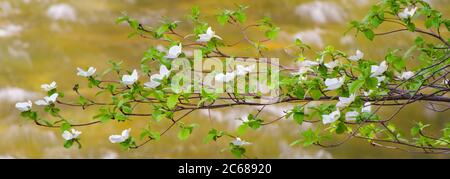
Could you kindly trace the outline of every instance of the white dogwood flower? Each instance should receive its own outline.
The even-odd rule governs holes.
[[[322,120],[323,124],[329,124],[334,122],[340,118],[340,112],[338,108],[337,110],[327,115],[322,115]]]
[[[405,8],[403,11],[403,12],[398,13],[398,16],[402,19],[407,19],[414,16],[414,15],[418,8],[416,7],[410,9],[409,8]]]
[[[316,61],[307,60],[303,60],[305,61],[300,62],[300,66],[303,67],[309,67],[318,66],[320,63]]]
[[[169,50],[167,55],[164,57],[171,59],[178,58],[178,57],[182,52],[182,45],[181,43],[178,45],[172,46]]]
[[[92,67],[89,67],[87,71],[85,71],[82,69],[78,67],[77,69],[78,71],[77,75],[80,76],[84,77],[88,77],[92,76],[96,71],[96,68]]]
[[[348,121],[356,121],[356,120],[359,115],[360,114],[356,111],[349,111],[351,112],[347,112],[345,116],[345,120]]]
[[[292,75],[302,75],[308,72],[314,71],[309,67],[300,67],[297,72],[293,72]]]
[[[55,93],[50,96],[43,97],[45,98],[40,100],[35,101],[35,103],[36,105],[45,106],[49,105],[56,102],[58,95],[58,93]]]
[[[215,80],[218,82],[228,82],[232,81],[235,77],[236,76],[235,72],[227,72],[226,74],[220,73],[215,76]]]
[[[169,71],[165,65],[161,65],[160,67],[159,74],[154,74],[150,77],[150,81],[145,83],[144,84],[145,87],[150,88],[154,88],[158,87],[161,83],[161,82],[164,78],[169,76],[171,72],[170,69]]]
[[[242,117],[241,118],[242,122],[248,122],[249,120],[248,121],[248,116],[244,116]]]
[[[339,97],[339,101],[336,105],[337,108],[342,108],[348,106],[353,102],[354,102],[356,96],[355,94],[351,94],[350,97]]]
[[[363,96],[370,96],[374,91],[375,90],[370,90],[367,92],[362,93],[365,95]]]
[[[370,102],[366,102],[365,104],[364,102],[364,105],[361,111],[362,112],[364,112],[371,113],[372,109],[371,107],[371,103]]]
[[[411,71],[406,71],[408,72],[404,72],[400,74],[398,73],[395,74],[398,79],[401,80],[407,80],[414,76],[415,74],[415,73]]]
[[[380,86],[381,84],[381,82],[385,81],[386,77],[387,76],[376,76],[377,82],[377,86]]]
[[[213,28],[209,27],[208,28],[205,34],[199,34],[199,40],[198,38],[197,42],[208,42],[213,38],[217,38],[221,40],[223,39],[219,36],[215,35],[215,32],[211,29]]]
[[[327,86],[326,90],[331,90],[329,91],[334,90],[339,88],[343,85],[345,78],[343,77],[339,78],[335,78],[327,79],[325,81],[325,85]]]
[[[387,70],[388,66],[386,62],[387,61],[384,61],[379,64],[381,65],[372,65],[371,68],[371,76],[369,77],[373,77],[380,76]]]
[[[109,136],[109,139],[111,143],[120,143],[125,141],[129,138],[129,134],[131,130],[131,128],[125,130],[123,130],[121,134],[122,135],[113,135]]]
[[[136,69],[134,69],[131,75],[123,75],[122,78],[122,83],[126,85],[133,85],[138,79],[138,73]]]
[[[350,60],[353,61],[356,61],[354,62],[358,61],[364,57],[364,53],[359,50],[357,50],[355,55],[353,55],[347,58]]]
[[[23,111],[22,112],[31,110],[32,106],[32,102],[30,101],[26,101],[28,102],[19,102],[15,104],[15,106],[19,111]]]
[[[58,87],[57,86],[57,85],[55,81],[51,82],[53,83],[47,84],[42,84],[41,87],[43,90],[47,92],[52,90]]]
[[[256,65],[252,64],[254,65],[250,65],[246,67],[242,65],[237,65],[236,68],[236,75],[241,76],[246,75],[248,73],[252,72],[256,67]]]
[[[67,132],[67,130],[62,133],[62,137],[66,140],[70,140],[78,138],[81,133],[82,135],[82,132],[80,131],[74,130],[76,129],[71,129],[70,133],[68,130]]]
[[[327,68],[331,70],[338,66],[339,66],[339,62],[337,61],[332,61],[324,64]]]
[[[232,142],[232,144],[238,146],[242,146],[252,144],[243,140],[238,137],[236,137]]]

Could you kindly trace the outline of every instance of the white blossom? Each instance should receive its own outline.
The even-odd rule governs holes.
[[[244,116],[242,117],[241,118],[242,122],[248,122],[249,120],[248,121],[248,116]]]
[[[355,55],[353,55],[347,58],[350,60],[353,61],[356,61],[354,62],[358,61],[364,57],[364,53],[359,50],[357,50]]]
[[[376,76],[377,82],[377,86],[380,86],[381,84],[381,82],[385,81],[386,77],[387,76]]]
[[[82,135],[82,132],[80,131],[74,130],[76,129],[71,129],[71,131],[70,132],[66,130],[62,133],[62,137],[66,140],[70,140],[78,138],[81,133]]]
[[[42,84],[41,87],[43,90],[47,92],[52,90],[58,87],[57,86],[57,85],[55,81],[51,82],[53,83],[47,84]]]
[[[386,71],[388,67],[386,61],[384,61],[379,64],[381,65],[372,65],[371,68],[371,76],[369,77],[373,77],[380,76]]]
[[[242,146],[252,144],[250,143],[240,139],[238,136],[237,138],[235,138],[232,142],[232,144],[238,146]]]
[[[407,19],[414,16],[414,15],[418,8],[416,7],[410,9],[409,8],[405,8],[403,11],[403,12],[398,13],[398,16],[402,19]]]
[[[129,134],[131,130],[131,128],[125,130],[123,130],[121,134],[122,135],[113,135],[109,136],[109,139],[111,143],[120,143],[125,141],[129,138]]]
[[[26,101],[28,102],[19,102],[15,104],[15,106],[18,110],[22,111],[22,112],[31,110],[32,106],[32,102],[30,101]]]
[[[371,113],[372,109],[371,107],[371,103],[370,102],[366,102],[365,104],[364,102],[364,105],[361,111],[362,112],[364,112]]]
[[[293,72],[292,75],[302,75],[308,72],[313,71],[310,67],[300,67],[298,71],[297,72]]]
[[[178,57],[182,52],[182,45],[181,43],[178,45],[172,46],[169,50],[167,55],[164,57],[171,59],[178,58]]]
[[[331,70],[338,66],[339,66],[339,62],[337,61],[332,61],[324,64],[327,68]]]
[[[347,112],[345,116],[345,120],[348,121],[356,121],[356,120],[359,115],[360,114],[356,111],[349,111],[351,112]]]
[[[85,71],[82,69],[78,67],[77,69],[78,71],[77,75],[80,76],[85,77],[89,77],[93,75],[96,71],[97,70],[93,67],[89,67],[87,71]]]
[[[354,102],[356,96],[355,94],[351,94],[350,97],[339,97],[339,101],[336,105],[337,108],[342,108],[348,106],[353,102]]]
[[[228,82],[232,81],[235,77],[236,76],[235,72],[227,72],[226,74],[220,73],[215,76],[215,80],[218,82]]]
[[[303,67],[309,67],[318,66],[320,63],[316,61],[307,60],[303,60],[305,61],[300,62],[300,66]]]
[[[370,90],[367,92],[362,93],[365,95],[363,96],[370,96],[374,91],[375,90]]]
[[[214,34],[216,33],[211,29],[213,28],[209,27],[208,28],[205,34],[199,34],[199,40],[198,38],[197,42],[208,42],[213,38],[217,38],[222,40],[222,38]]]
[[[237,65],[236,68],[236,75],[241,76],[246,75],[248,73],[252,72],[256,67],[256,65],[252,64],[254,65],[250,65],[246,67],[242,65]]]
[[[414,76],[415,75],[414,72],[410,71],[406,71],[408,72],[404,72],[400,74],[397,73],[395,74],[398,79],[401,80],[407,80]]]
[[[133,85],[138,79],[138,74],[136,69],[134,69],[131,75],[123,75],[122,78],[122,83],[126,85]]]
[[[338,78],[326,79],[325,81],[325,85],[327,86],[326,90],[334,90],[339,88],[343,85],[345,78],[346,77],[340,77],[342,78]]]
[[[337,110],[327,115],[322,115],[322,120],[323,124],[329,124],[334,122],[340,118],[340,112],[338,108]]]
[[[160,67],[159,74],[154,74],[150,77],[150,81],[145,83],[144,84],[145,87],[150,88],[154,88],[158,87],[161,83],[160,81],[164,79],[164,78],[169,76],[171,72],[170,69],[169,71],[165,65],[161,65]]]
[[[49,105],[56,102],[58,95],[58,93],[55,93],[50,96],[43,97],[45,98],[40,100],[35,101],[35,103],[36,105],[45,106]]]

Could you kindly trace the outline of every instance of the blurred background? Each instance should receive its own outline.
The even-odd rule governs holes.
[[[150,26],[156,25],[163,19],[186,21],[186,15],[194,5],[199,6],[203,16],[212,16],[227,8],[234,8],[236,4],[248,5],[248,22],[254,22],[264,16],[269,16],[282,29],[277,40],[266,44],[272,50],[269,55],[280,58],[283,63],[295,65],[290,58],[283,53],[283,48],[298,38],[311,45],[314,50],[320,50],[330,44],[341,50],[351,54],[357,49],[364,51],[367,58],[382,60],[384,55],[389,48],[400,48],[407,49],[413,42],[415,35],[407,32],[375,39],[372,43],[361,36],[356,37],[353,32],[344,35],[350,21],[362,19],[375,0],[260,0],[256,1],[160,0],[0,0],[0,158],[234,158],[229,152],[221,152],[227,145],[227,140],[203,145],[203,139],[211,127],[233,131],[241,123],[236,119],[258,109],[251,107],[243,107],[211,111],[212,121],[208,117],[208,111],[199,111],[185,119],[186,123],[197,123],[201,126],[195,129],[192,136],[187,141],[179,141],[176,136],[178,129],[172,130],[158,142],[151,142],[139,149],[130,151],[121,151],[118,145],[111,144],[108,140],[108,135],[117,134],[129,127],[133,128],[132,135],[138,137],[140,129],[145,127],[146,121],[152,119],[138,119],[119,124],[113,121],[106,124],[81,128],[83,148],[65,149],[58,129],[41,128],[19,117],[19,112],[13,106],[18,101],[41,98],[46,94],[39,88],[41,84],[57,81],[59,90],[66,93],[66,101],[75,98],[71,88],[76,82],[86,89],[86,80],[76,76],[76,67],[86,68],[92,65],[101,71],[106,69],[108,60],[124,61],[124,68],[138,68],[140,59],[147,48],[158,44],[142,38],[128,38],[129,28],[123,25],[116,25],[114,20],[124,12]],[[251,131],[243,138],[253,143],[248,149],[248,155],[260,158],[450,158],[450,155],[422,155],[372,147],[367,142],[358,140],[351,141],[337,148],[325,149],[317,147],[306,148],[289,146],[298,136],[299,130],[310,128],[308,124],[299,127],[291,120],[282,120],[276,124],[265,127],[257,131]],[[438,135],[442,127],[450,121],[448,113],[435,113],[426,109],[419,103],[408,107],[399,114],[395,122],[408,135],[410,127],[418,120],[432,124],[430,134]],[[96,112],[95,107],[87,110],[63,107],[63,114],[75,122],[91,121]],[[240,38],[230,26],[220,27],[211,17],[210,22],[217,34],[232,43]],[[266,107],[263,118],[268,121],[282,115],[284,110],[291,108],[295,104],[286,104],[276,106]],[[450,0],[429,0],[433,7],[441,11],[447,19],[450,12]],[[237,47],[226,51],[238,54],[242,52],[242,48]],[[96,91],[82,89],[82,93],[93,96]],[[181,32],[188,34],[189,27],[181,25]],[[392,109],[382,109],[382,115],[389,115]],[[168,124],[164,122],[155,127],[161,129]],[[411,59],[409,64],[413,65],[415,59]],[[385,26],[380,30],[387,29],[393,27]]]

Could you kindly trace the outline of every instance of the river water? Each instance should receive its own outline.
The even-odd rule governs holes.
[[[138,136],[138,129],[144,127],[146,119],[138,119],[122,124],[111,122],[105,125],[82,128],[83,149],[64,149],[62,145],[63,141],[58,130],[37,127],[19,117],[13,105],[18,101],[41,98],[44,94],[40,88],[40,84],[56,81],[59,89],[70,95],[74,82],[82,80],[76,76],[76,67],[94,66],[100,69],[105,69],[108,60],[122,60],[127,68],[137,68],[141,57],[147,48],[154,43],[140,38],[127,38],[130,29],[125,26],[114,24],[115,19],[124,11],[146,24],[155,25],[165,17],[175,20],[185,20],[185,16],[193,5],[198,5],[204,15],[213,15],[225,8],[233,8],[235,4],[249,5],[249,21],[254,21],[265,16],[270,16],[282,29],[278,40],[267,45],[275,51],[273,55],[279,57],[284,64],[293,60],[282,54],[282,48],[296,38],[300,38],[317,50],[331,44],[337,48],[349,53],[357,49],[364,51],[367,57],[380,60],[388,48],[405,48],[413,42],[414,34],[404,33],[371,42],[361,37],[356,37],[352,34],[344,35],[350,20],[363,18],[373,0],[337,0],[319,1],[303,0],[218,1],[115,0],[0,0],[0,106],[0,158],[205,158],[234,158],[227,152],[220,151],[227,146],[226,141],[203,145],[203,138],[211,127],[229,130],[235,129],[239,122],[235,119],[257,109],[249,107],[211,111],[211,121],[208,117],[208,111],[200,111],[185,119],[187,123],[197,123],[201,125],[187,141],[179,141],[176,136],[176,130],[171,131],[158,142],[152,142],[142,148],[131,151],[121,151],[118,146],[108,142],[107,137],[129,127],[133,128],[132,135]],[[298,131],[309,127],[307,123],[300,127],[291,120],[283,120],[278,123],[247,134],[245,139],[253,143],[248,149],[248,155],[263,158],[409,158],[449,158],[449,155],[422,155],[405,153],[386,149],[375,148],[363,141],[353,141],[333,149],[290,147],[289,143],[298,138]],[[438,129],[450,121],[448,113],[435,113],[424,109],[421,103],[407,108],[398,115],[396,124],[407,127],[411,126],[416,118],[434,125],[431,129]],[[90,109],[80,112],[82,109],[64,108],[63,114],[79,122],[91,120],[96,110]],[[266,108],[263,116],[265,120],[270,120],[278,116],[295,104],[285,104]],[[444,16],[448,17],[450,10],[450,0],[433,0],[432,5],[443,12]],[[225,38],[236,38],[235,32],[216,26],[216,33]],[[388,116],[392,110],[387,109],[382,111]],[[93,95],[95,92],[83,90],[81,92]],[[232,51],[238,53],[240,48]]]

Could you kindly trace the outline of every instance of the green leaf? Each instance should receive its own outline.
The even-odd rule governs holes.
[[[192,133],[194,128],[198,126],[197,124],[192,124],[188,126],[184,126],[182,123],[180,127],[181,129],[178,134],[178,138],[181,140],[186,140]]]
[[[181,140],[186,140],[189,136],[191,134],[191,130],[190,130],[186,128],[182,128],[179,132],[178,134],[178,138]]]
[[[376,89],[378,85],[378,79],[374,77],[368,77],[365,81],[365,86],[366,84],[367,88],[372,89]]]
[[[319,138],[317,134],[310,128],[309,130],[308,128],[308,130],[301,133],[303,146],[306,147],[313,145],[314,143],[318,142]]]
[[[305,92],[304,88],[300,86],[301,87],[296,87],[294,90],[294,95],[299,99],[303,99],[305,96]]]
[[[252,115],[254,114],[250,114],[247,116],[248,122],[245,123],[249,126],[247,127],[249,127],[253,129],[257,129],[260,128],[261,124],[262,125],[263,120],[258,118],[256,118]]]
[[[277,37],[278,33],[280,30],[280,28],[278,27],[272,27],[272,28],[268,30],[265,32],[265,36],[270,39],[273,40]]]
[[[115,119],[120,122],[126,121],[128,118],[127,116],[121,113],[117,113],[114,115],[114,119]]]
[[[229,15],[224,13],[219,15],[218,14],[217,19],[218,23],[223,26],[224,25],[228,22],[229,18]]]
[[[174,108],[178,103],[179,102],[178,99],[180,95],[171,95],[173,96],[169,96],[167,100],[167,105],[169,109],[174,109]]]
[[[246,151],[245,148],[239,146],[235,146],[233,145],[231,149],[231,153],[235,156],[239,158],[240,158],[244,155]]]
[[[139,22],[137,20],[133,19],[129,19],[128,22],[131,28],[135,29],[133,30],[138,30],[139,28]]]
[[[21,116],[25,118],[27,118],[31,120],[35,120],[33,121],[37,120],[37,113],[32,111],[23,111],[25,112],[21,112]]]
[[[336,127],[335,133],[336,132],[337,134],[341,134],[347,131],[348,129],[345,123],[341,122],[339,122]]]
[[[141,140],[145,138],[146,137],[148,137],[156,141],[159,141],[161,136],[160,137],[160,133],[156,131],[152,131],[147,129],[144,129],[141,134],[141,136],[140,134]]]
[[[161,136],[161,134],[159,132],[155,131],[150,131],[149,133],[149,137],[157,141],[159,141]]]
[[[318,89],[311,89],[313,90],[309,90],[311,91],[309,92],[311,96],[314,100],[319,100],[322,96],[322,92]]]
[[[294,112],[293,117],[294,121],[295,121],[300,125],[302,125],[304,118],[304,113],[302,112]]]
[[[245,122],[244,124],[243,124],[238,127],[236,133],[237,131],[237,134],[241,136],[244,135],[249,127]]]
[[[78,103],[83,106],[85,106],[88,102],[88,101],[85,97],[81,96],[80,96],[78,100]]]
[[[194,19],[198,19],[198,18],[200,14],[200,10],[198,6],[194,6],[191,10],[191,18]]]
[[[71,148],[73,146],[74,140],[66,140],[64,143],[64,147],[67,148]]]
[[[127,105],[123,105],[121,108],[124,113],[128,114],[132,113],[132,110],[131,105],[130,107],[128,103]]]
[[[395,50],[388,53],[385,58],[387,62],[393,66],[397,71],[402,71],[403,69],[406,65],[405,61],[402,57],[395,55],[395,52],[398,50]]]
[[[420,122],[416,123],[414,127],[411,128],[411,132],[410,130],[412,136],[416,136],[425,128],[431,125],[428,125],[430,124],[425,125]]]
[[[361,79],[357,79],[359,80],[356,80],[352,82],[348,85],[349,91],[350,94],[354,94],[356,92],[364,85],[365,81]]]
[[[164,24],[160,26],[160,28],[159,26],[155,32],[155,38],[161,38],[164,34],[165,33],[169,30],[170,25],[168,24]]]
[[[208,143],[213,140],[215,141],[219,138],[223,136],[224,133],[221,131],[219,131],[215,129],[211,129],[208,133],[207,137],[205,138],[204,143]]]
[[[234,13],[234,17],[241,23],[244,23],[247,19],[247,17],[244,11],[247,8],[243,6],[242,6],[240,10],[239,10]]]
[[[60,127],[60,131],[62,132],[70,130],[72,127],[70,123],[64,122],[63,122]]]
[[[124,22],[128,21],[129,17],[125,14],[123,14],[123,15],[118,17],[115,22],[116,24],[120,24]]]
[[[414,23],[408,21],[406,24],[407,25],[407,29],[412,32],[414,32],[416,28]]]
[[[366,38],[372,41],[373,40],[375,36],[374,32],[370,29],[365,29],[363,32]]]

